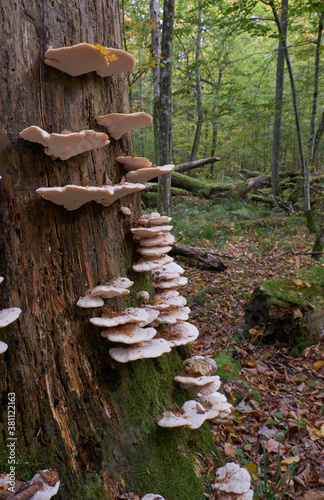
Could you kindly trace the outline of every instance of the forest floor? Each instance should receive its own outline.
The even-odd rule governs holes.
[[[280,477],[282,477],[290,463],[295,462],[296,467],[285,498],[295,499],[304,498],[305,493],[311,490],[323,491],[315,497],[324,500],[324,336],[319,344],[307,348],[294,357],[290,354],[291,346],[284,344],[262,344],[260,338],[243,337],[244,315],[243,304],[248,301],[253,291],[263,280],[284,275],[293,278],[298,270],[311,267],[314,263],[309,254],[312,246],[312,239],[306,231],[303,218],[295,216],[289,218],[283,213],[274,213],[254,206],[252,214],[247,207],[237,205],[227,212],[225,217],[210,205],[205,208],[204,223],[193,217],[195,210],[202,207],[201,203],[193,200],[178,201],[174,210],[174,233],[179,243],[184,243],[219,254],[221,260],[229,266],[225,272],[215,272],[195,262],[180,258],[176,259],[185,269],[189,281],[182,293],[186,296],[192,311],[190,321],[198,327],[200,335],[191,348],[192,355],[216,355],[222,382],[221,388],[230,403],[234,406],[233,419],[226,424],[212,424],[215,441],[225,460],[233,459],[237,462],[245,458],[256,479],[264,469],[264,445],[266,453],[268,480],[275,476],[278,468],[278,452],[280,456]],[[211,473],[213,468],[211,457],[205,457],[207,470]]]

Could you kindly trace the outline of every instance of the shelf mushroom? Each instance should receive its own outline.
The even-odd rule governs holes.
[[[140,226],[154,226],[168,223],[173,219],[170,217],[166,216],[162,216],[157,212],[153,212],[151,213],[146,215],[142,215],[137,221]]]
[[[162,266],[169,263],[173,262],[173,258],[169,256],[164,254],[159,257],[151,258],[143,258],[141,259],[136,263],[132,266],[134,271],[139,272],[151,271],[152,270],[157,269]]]
[[[153,339],[157,332],[155,328],[141,328],[136,325],[132,324],[126,324],[128,325],[119,326],[114,328],[110,328],[106,330],[102,330],[101,335],[103,338],[107,338],[109,341],[118,343],[127,344],[136,344],[141,342],[145,342]]]
[[[150,493],[145,495],[144,495],[141,500],[166,500],[163,497],[157,494],[154,494]]]
[[[157,424],[162,427],[174,427],[183,426],[188,427],[191,429],[197,429],[203,424],[206,419],[206,412],[202,405],[193,400],[188,400],[190,401],[185,402],[181,409],[181,412],[174,412],[168,411],[163,413],[159,419],[157,420]]]
[[[44,151],[46,155],[52,156],[54,158],[58,158],[62,160],[66,160],[81,153],[106,146],[110,143],[108,136],[104,133],[97,132],[93,130],[85,130],[78,132],[65,131],[60,134],[54,133],[50,134],[44,130],[37,126],[31,126],[21,131],[20,136],[24,139],[33,142],[39,143],[45,147]]]
[[[45,52],[45,64],[46,64],[72,76],[79,76],[94,71],[101,77],[105,77],[127,71],[131,71],[135,66],[135,58],[129,53],[119,49],[107,48],[97,44],[80,43],[69,47],[63,47],[55,49],[51,47]]]
[[[37,189],[36,192],[45,199],[51,201],[57,205],[61,205],[69,211],[76,210],[88,202],[93,201],[106,207],[110,205],[118,199],[135,192],[140,191],[145,189],[145,185],[141,184],[122,183],[111,186],[110,185],[98,186],[89,186],[67,185],[63,187],[46,187]]]
[[[123,278],[122,277],[113,279],[105,285],[101,285],[96,287],[91,290],[90,294],[80,298],[77,303],[77,306],[83,308],[90,308],[99,307],[104,305],[104,299],[111,298],[119,296],[127,295],[131,292],[127,289],[132,286],[134,282],[129,280],[128,278]]]
[[[250,489],[251,485],[251,479],[247,470],[232,462],[231,462],[216,470],[215,477],[212,487],[215,490],[221,495],[230,494],[231,499],[242,500],[252,500],[253,496],[253,490]]]
[[[168,326],[158,332],[157,338],[161,338],[165,339],[169,343],[170,347],[176,347],[182,345],[186,345],[193,341],[197,339],[199,332],[197,328],[193,325],[189,323],[185,322],[180,322]]]
[[[120,113],[112,113],[110,114],[97,116],[96,119],[97,123],[105,127],[108,131],[111,137],[117,140],[125,134],[125,133],[133,130],[142,128],[148,125],[152,122],[152,116],[144,112],[139,112],[135,113],[126,114]]]
[[[129,323],[136,323],[139,327],[143,327],[153,322],[158,316],[159,312],[151,309],[141,308],[129,308],[124,311],[119,313],[113,313],[109,316],[95,317],[90,319],[90,321],[93,325],[106,328],[114,327],[118,325],[123,325]]]
[[[175,166],[174,164],[169,164],[162,166],[153,166],[148,168],[144,168],[128,172],[125,177],[127,182],[137,182],[144,183],[154,178],[165,174],[170,173],[174,170]]]
[[[110,356],[115,360],[122,363],[133,361],[140,359],[149,358],[155,358],[160,356],[163,354],[171,351],[171,348],[166,340],[162,339],[157,339],[153,338],[152,340],[142,342],[125,347],[119,347],[111,348],[109,351]]]
[[[135,170],[145,168],[152,166],[152,164],[148,159],[144,157],[123,156],[115,158],[117,161],[122,164],[127,171]]]

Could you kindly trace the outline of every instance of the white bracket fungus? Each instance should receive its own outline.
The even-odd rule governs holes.
[[[167,216],[162,216],[157,212],[153,212],[151,213],[146,215],[142,215],[142,217],[137,221],[139,225],[148,226],[154,226],[162,224],[166,224],[172,220],[172,218]]]
[[[206,413],[204,408],[200,404],[193,400],[188,400],[190,401],[185,402],[181,409],[181,413],[177,414],[169,411],[164,413],[157,421],[157,424],[162,427],[172,427],[185,426],[191,429],[197,429],[203,424],[206,419]]]
[[[143,300],[145,304],[149,301],[150,297],[149,293],[148,292],[143,290],[143,291],[138,292],[137,295],[137,299],[143,299]]]
[[[22,312],[20,308],[8,308],[0,311],[0,328],[6,327],[17,319],[21,313]]]
[[[226,396],[216,391],[211,394],[207,395],[203,395],[198,393],[197,397],[199,402],[203,405],[207,413],[207,419],[212,420],[218,417],[222,418],[226,418],[226,416],[230,415],[232,409],[232,405],[227,402]]]
[[[150,340],[154,338],[157,332],[155,328],[141,328],[135,325],[127,324],[127,325],[110,328],[101,332],[101,336],[108,339],[109,341],[114,342],[126,344],[135,344],[141,342],[145,342]]]
[[[41,489],[34,494],[31,498],[31,500],[50,500],[53,496],[57,494],[60,484],[59,475],[57,471],[53,469],[49,469],[47,470],[41,470],[37,472],[31,480],[29,484],[31,485],[37,482],[42,484]]]
[[[146,238],[142,237],[138,240],[139,245],[145,247],[147,247],[159,245],[172,245],[175,241],[175,237],[172,235],[168,233],[162,233],[162,232],[155,235],[156,236]]]
[[[167,225],[165,226],[160,226],[145,228],[147,227],[141,227],[131,228],[131,231],[135,240],[137,240],[143,238],[148,238],[156,235],[159,233],[163,233],[170,232],[173,228],[173,226]]]
[[[145,256],[154,257],[158,257],[171,251],[173,247],[169,246],[153,246],[149,247],[139,247],[137,250],[140,255]]]
[[[163,255],[163,256],[156,258],[151,258],[153,259],[148,258],[144,258],[142,259],[132,266],[134,271],[139,272],[151,271],[171,262],[173,262],[173,258],[167,255]]]
[[[179,265],[174,262],[169,264],[168,264],[152,272],[153,280],[156,281],[161,280],[161,281],[170,279],[177,278],[179,275],[184,273],[184,269]]]
[[[176,324],[168,326],[162,330],[160,330],[158,334],[160,338],[164,338],[169,343],[170,347],[174,347],[182,345],[186,345],[191,342],[197,339],[199,332],[197,328],[192,324],[185,322],[179,322]]]
[[[144,183],[151,179],[165,174],[170,173],[175,169],[175,165],[171,164],[170,165],[158,166],[140,169],[128,172],[125,177],[127,182],[137,182]]]
[[[142,112],[125,114],[121,113],[113,113],[105,115],[97,116],[96,119],[97,123],[105,127],[108,131],[111,137],[117,140],[124,134],[129,131],[142,128],[150,124],[152,120],[152,116],[146,113]]]
[[[4,353],[8,349],[8,345],[5,342],[1,341],[0,342],[0,354]]]
[[[90,295],[85,295],[87,296],[82,297],[78,300],[76,305],[81,308],[91,308],[100,307],[104,305],[104,302],[102,298],[98,297],[94,297]]]
[[[163,339],[154,339],[147,341],[143,342],[127,347],[119,347],[111,348],[109,351],[110,356],[115,360],[119,362],[124,363],[131,361],[134,361],[138,359],[149,358],[155,358],[160,356],[163,354],[171,351],[171,347],[169,346],[168,342]]]
[[[250,491],[251,481],[250,476],[247,470],[232,462],[231,462],[216,470],[215,476],[215,480],[212,487],[222,493],[232,493],[241,495],[245,495],[251,491],[252,495],[245,496],[239,497],[235,496],[234,498],[238,498],[246,500],[252,499],[253,495],[252,489]]]
[[[147,325],[151,323],[154,319],[158,317],[159,313],[158,311],[142,308],[129,308],[124,311],[120,313],[115,313],[110,317],[99,317],[91,318],[90,321],[95,326],[107,328],[114,327],[118,325],[123,325],[129,323],[138,323],[138,326],[142,327]]]
[[[184,360],[183,364],[185,368],[185,370],[191,374],[202,376],[207,375],[205,376],[211,375],[217,370],[217,366],[215,361],[211,358],[206,356],[207,357],[201,356],[192,356],[194,357]]]
[[[46,64],[72,76],[77,76],[94,71],[101,77],[105,77],[110,75],[132,70],[135,66],[135,58],[129,53],[119,49],[109,48],[104,47],[98,44],[81,43],[73,46],[54,49],[50,47],[45,54],[45,62]]]
[[[187,321],[189,318],[190,307],[172,307],[165,311],[162,311],[156,320],[154,321],[153,326],[157,326],[164,323],[167,324],[174,324],[178,322],[179,321]]]
[[[159,281],[158,283],[154,283],[154,287],[162,290],[163,289],[176,289],[186,285],[188,282],[188,278],[184,277],[179,277],[171,279],[164,281]]]
[[[166,500],[163,497],[157,494],[154,494],[150,493],[143,496],[141,500]]]
[[[122,156],[121,157],[117,157],[116,159],[119,163],[123,164],[125,169],[129,171],[134,170],[145,168],[152,166],[152,164],[148,159],[144,157]]]
[[[93,201],[106,207],[110,205],[118,199],[135,192],[140,191],[145,189],[145,185],[141,184],[135,184],[125,183],[112,186],[107,185],[96,187],[98,186],[89,186],[67,185],[63,187],[58,187],[40,188],[36,190],[37,193],[47,200],[51,201],[56,204],[64,206],[68,211],[76,210],[88,202]]]
[[[113,279],[106,285],[101,285],[96,287],[92,289],[90,293],[84,297],[82,297],[78,300],[77,305],[82,308],[90,308],[99,307],[104,305],[103,299],[110,298],[123,295],[127,295],[131,292],[127,288],[131,287],[135,283],[127,278],[123,278],[121,277]]]
[[[52,156],[54,158],[58,158],[62,160],[66,160],[72,157],[87,151],[103,147],[110,143],[108,136],[104,133],[97,132],[93,130],[85,130],[78,132],[68,132],[59,134],[55,133],[50,134],[37,126],[32,126],[23,130],[19,135],[24,139],[33,142],[39,143],[45,147],[44,151],[46,155]]]
[[[186,299],[178,294],[177,296],[163,297],[159,295],[156,295],[152,301],[148,304],[145,307],[155,309],[161,311],[169,309],[173,307],[184,307],[187,303]]]
[[[221,384],[220,381],[220,377],[216,375],[212,376],[205,376],[195,377],[188,375],[183,374],[175,376],[175,380],[180,383],[181,388],[189,390],[193,390],[202,392],[201,388],[214,382],[214,387],[216,386],[218,390]]]

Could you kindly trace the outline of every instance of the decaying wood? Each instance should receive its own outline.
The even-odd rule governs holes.
[[[197,260],[218,271],[224,271],[227,267],[217,256],[209,252],[202,251],[201,249],[182,244],[174,244],[170,253],[174,255],[177,255]]]
[[[211,158],[206,158],[189,162],[187,163],[181,164],[176,166],[174,170],[176,172],[183,173],[190,170],[201,167],[208,164],[213,163],[217,161],[221,161],[221,157],[209,157]]]

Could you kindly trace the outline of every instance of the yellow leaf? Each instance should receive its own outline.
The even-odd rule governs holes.
[[[312,284],[311,286],[311,283],[310,283],[306,281],[305,280],[304,285],[305,285],[309,288],[311,288]]]
[[[289,457],[281,462],[283,464],[289,465],[293,463],[294,462],[298,463],[300,460],[300,459],[299,455],[295,455],[297,456]]]
[[[315,441],[322,438],[323,437],[321,431],[320,431],[314,427],[311,427],[306,425],[307,430],[309,434],[310,439],[313,441]]]
[[[324,365],[324,361],[320,360],[318,361],[316,361],[313,366],[315,367],[313,368],[317,371]]]
[[[293,280],[294,284],[296,284],[297,286],[301,286],[303,285],[303,281],[299,279],[295,279]]]
[[[257,465],[253,463],[248,463],[242,467],[244,468],[252,473],[253,478],[256,482],[258,480],[257,471]]]
[[[301,309],[296,309],[294,312],[294,319],[299,318],[301,318],[303,315],[301,311],[299,310]]]
[[[321,427],[320,431],[323,437],[324,437],[324,423]]]

